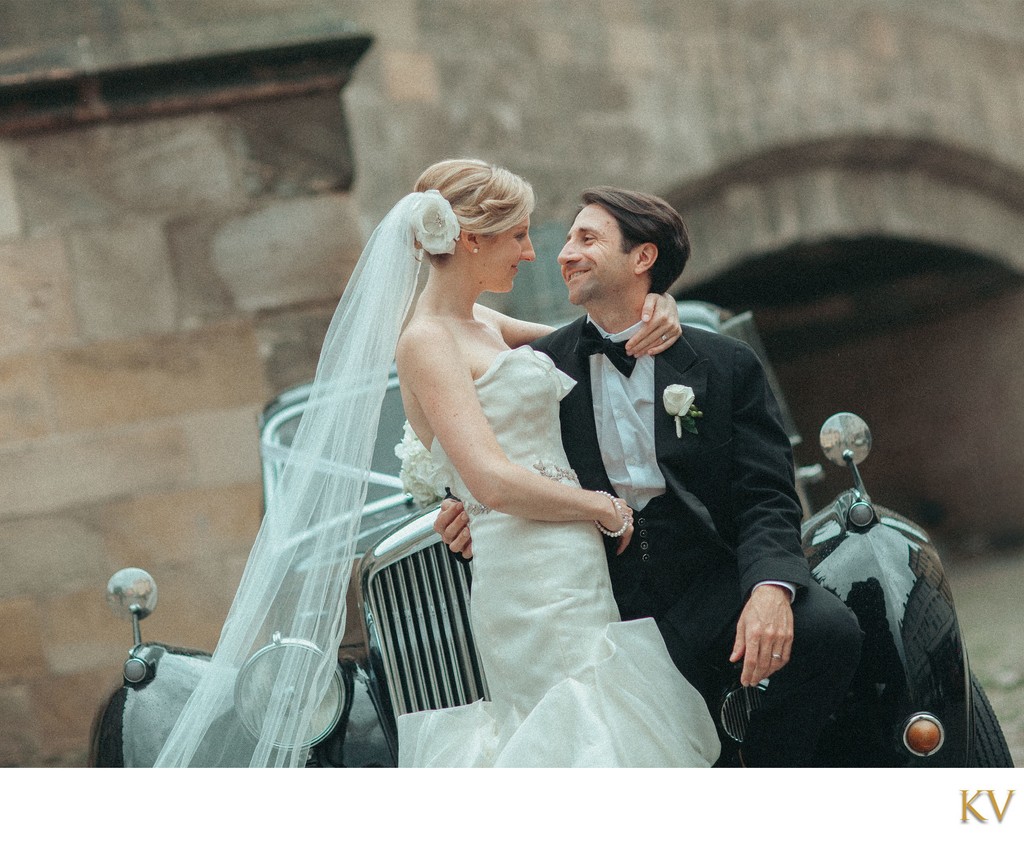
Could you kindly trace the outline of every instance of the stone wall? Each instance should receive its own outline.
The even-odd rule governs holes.
[[[103,586],[116,568],[141,565],[157,575],[161,592],[159,611],[145,628],[147,637],[212,649],[259,523],[262,505],[256,415],[278,391],[310,378],[326,323],[364,241],[350,192],[351,163],[342,105],[336,92],[139,122],[115,123],[0,140],[0,475],[0,638],[0,765],[72,765],[84,762],[90,723],[101,701],[113,689],[131,637],[129,623],[114,618],[103,605]]]
[[[0,765],[81,765],[93,710],[116,683],[130,633],[102,604],[105,580],[120,566],[144,565],[160,582],[161,606],[144,628],[148,638],[212,648],[258,523],[261,508],[255,415],[277,391],[310,377],[327,319],[366,234],[427,164],[447,156],[470,155],[500,162],[532,179],[540,195],[534,225],[553,235],[569,220],[580,189],[595,183],[617,183],[673,197],[693,226],[696,255],[679,288],[690,293],[740,261],[836,236],[889,235],[957,245],[1023,275],[1024,153],[1024,21],[1015,2],[851,0],[839,6],[812,0],[350,0],[333,4],[307,0],[141,0],[31,3],[3,0],[0,67],[32,49],[159,51],[260,44],[335,30],[345,21],[376,39],[338,103],[326,95],[0,140],[0,542]],[[888,420],[889,463],[946,492],[967,476],[978,491],[990,477],[1012,501],[984,531],[998,531],[1024,519],[1021,473],[1019,295],[980,305],[964,290],[963,313],[860,345],[878,374],[902,365],[909,388],[928,399],[908,405],[876,378],[832,377],[837,352],[812,350],[779,373],[806,435],[830,397]],[[944,358],[967,346],[984,415],[966,407],[942,425],[944,370],[926,352],[938,336]],[[943,507],[961,520],[979,517],[953,498]],[[921,463],[935,448],[953,461]],[[887,490],[902,496],[894,470]]]

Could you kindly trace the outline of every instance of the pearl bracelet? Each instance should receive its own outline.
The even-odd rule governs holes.
[[[616,531],[612,531],[608,529],[598,520],[593,520],[601,533],[609,537],[614,538],[620,537],[624,534],[631,523],[630,517],[623,512],[622,507],[615,497],[605,491],[597,490],[596,492],[609,498],[612,502],[616,512],[622,520],[622,526]]]

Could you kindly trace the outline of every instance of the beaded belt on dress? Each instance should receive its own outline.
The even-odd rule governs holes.
[[[533,465],[533,469],[543,476],[559,481],[569,480],[579,485],[577,473],[570,468],[564,468],[548,462],[538,460]],[[473,517],[490,512],[491,508],[471,500],[465,500],[463,504],[466,512]]]

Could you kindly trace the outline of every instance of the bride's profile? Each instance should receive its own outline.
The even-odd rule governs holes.
[[[310,396],[272,507],[266,514],[209,668],[185,706],[157,760],[157,766],[302,766],[306,755],[303,740],[327,686],[344,628],[345,598],[388,369],[397,360],[403,401],[410,424],[470,513],[474,547],[471,622],[490,691],[489,700],[449,709],[406,714],[398,718],[399,766],[708,766],[718,757],[718,737],[702,698],[674,667],[652,619],[621,623],[609,583],[602,532],[626,546],[632,534],[631,510],[611,493],[581,489],[561,447],[558,402],[574,384],[547,357],[525,345],[551,329],[509,318],[476,303],[481,293],[510,291],[520,262],[535,258],[528,230],[535,197],[529,183],[501,167],[461,158],[432,165],[386,216],[367,243],[327,332]],[[293,650],[264,682],[259,739],[254,739],[239,725],[232,701],[235,678],[247,658],[276,633],[306,641],[316,648]],[[633,352],[658,352],[665,343],[667,308],[662,308],[633,342]],[[428,276],[409,317],[421,266]],[[673,307],[671,340],[679,334]]]

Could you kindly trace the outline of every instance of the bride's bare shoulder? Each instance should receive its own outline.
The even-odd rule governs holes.
[[[451,336],[451,327],[449,321],[439,316],[431,314],[414,314],[408,321],[401,331],[399,343],[408,342],[416,343],[421,342],[424,338],[431,339],[436,339],[442,336]]]
[[[431,316],[418,316],[414,315],[403,329],[399,338],[396,353],[396,360],[400,370],[405,365],[421,359],[426,352],[433,356],[440,354],[444,355],[455,350],[457,346],[452,327],[448,321]]]
[[[478,321],[487,325],[499,333],[505,344],[512,348],[530,343],[539,338],[551,332],[551,327],[546,325],[524,321],[509,316],[476,303],[474,307],[474,316]]]

